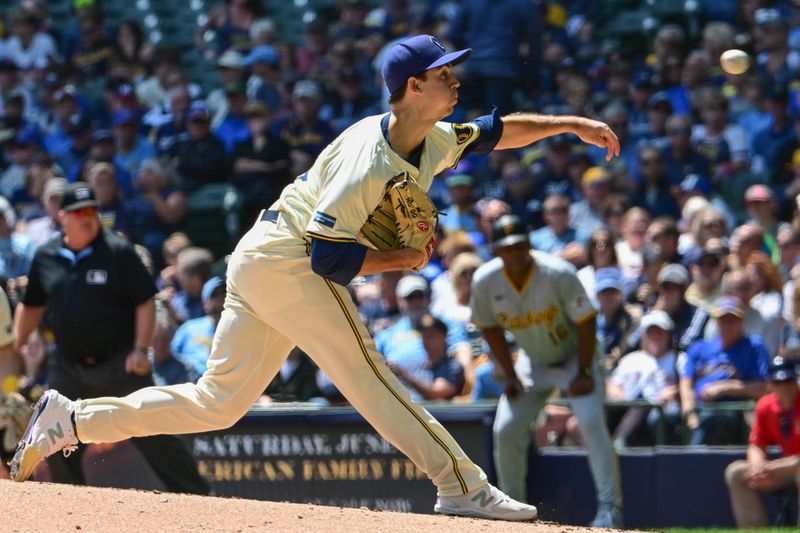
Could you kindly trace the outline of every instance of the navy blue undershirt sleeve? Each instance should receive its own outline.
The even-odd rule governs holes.
[[[502,136],[504,126],[497,108],[494,108],[491,114],[482,116],[475,119],[471,122],[479,126],[479,133],[478,138],[467,146],[464,150],[462,158],[472,153],[479,155],[485,155],[492,151],[499,142]]]
[[[341,285],[346,286],[359,272],[363,264],[367,250],[365,246],[355,242],[335,242],[322,239],[312,238],[311,251],[311,266],[313,271],[324,278]]]

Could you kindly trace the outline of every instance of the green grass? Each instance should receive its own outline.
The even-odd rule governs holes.
[[[745,533],[786,533],[793,528],[783,528],[771,527],[769,528],[745,529],[711,528],[671,528],[665,529],[666,533]]]

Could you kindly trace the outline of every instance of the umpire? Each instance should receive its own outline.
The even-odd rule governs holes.
[[[101,227],[98,215],[98,204],[89,185],[83,182],[76,182],[66,188],[58,216],[64,232],[37,249],[30,271],[27,289],[15,317],[14,330],[17,346],[22,346],[43,318],[55,337],[57,348],[49,357],[49,385],[71,399],[126,395],[141,388],[153,385],[148,354],[154,327],[156,286],[134,250],[126,240]],[[187,447],[178,437],[167,435],[131,439],[168,489],[177,492],[207,494],[210,488],[200,475]],[[82,447],[67,458],[58,453],[47,459],[54,482],[85,484],[81,465]]]

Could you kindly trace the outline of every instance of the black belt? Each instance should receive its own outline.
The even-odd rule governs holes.
[[[260,220],[270,222],[277,223],[280,212],[276,210],[264,210]]]

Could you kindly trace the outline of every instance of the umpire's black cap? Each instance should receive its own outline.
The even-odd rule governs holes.
[[[769,362],[768,369],[768,380],[779,382],[797,379],[797,369],[798,361],[793,359],[789,359],[782,356],[776,356]]]
[[[523,242],[529,242],[529,229],[520,217],[513,215],[504,215],[495,221],[492,230],[492,246],[496,248],[500,248],[517,244]]]
[[[94,194],[88,183],[78,181],[67,186],[63,194],[60,209],[66,212],[74,211],[88,207],[96,207],[99,205],[95,198]]]

